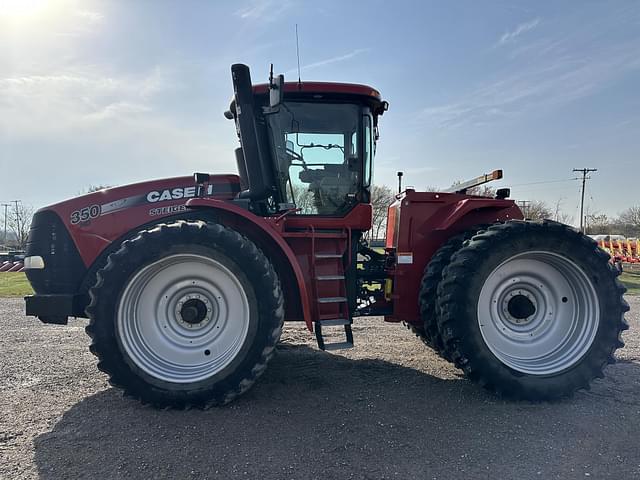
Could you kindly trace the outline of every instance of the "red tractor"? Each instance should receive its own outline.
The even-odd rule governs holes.
[[[509,398],[548,399],[567,396],[603,375],[603,368],[614,360],[628,308],[615,272],[596,242],[567,226],[552,221],[528,222],[503,188],[494,199],[467,194],[467,189],[501,173],[457,186],[457,190],[439,193],[404,190],[388,210],[385,250],[373,249],[363,238],[372,225],[371,188],[379,119],[389,106],[375,89],[364,85],[307,82],[285,83],[283,76],[271,77],[268,84],[252,85],[248,66],[232,65],[234,98],[225,116],[234,121],[241,146],[235,152],[239,174],[170,178],[103,190],[38,210],[34,217],[24,265],[36,294],[26,298],[26,312],[46,323],[66,324],[68,316],[87,317],[92,350],[111,383],[144,402],[161,407],[224,405],[248,389],[264,371],[280,337],[283,321],[303,321],[316,336],[320,350],[353,347],[352,318],[377,315],[389,322],[404,322],[427,344],[478,383]],[[344,342],[326,343],[324,334],[335,327],[344,331]]]

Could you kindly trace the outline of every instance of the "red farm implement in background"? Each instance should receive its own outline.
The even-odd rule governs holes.
[[[17,252],[13,251],[11,252],[0,252],[0,273],[7,272],[20,272],[24,271],[24,265],[23,260],[24,256],[21,252]]]
[[[469,195],[467,189],[502,176],[498,171],[444,192],[402,191],[388,208],[385,250],[372,249],[363,236],[372,226],[371,193],[374,155],[379,137],[379,121],[389,105],[375,89],[364,85],[318,82],[284,83],[284,76],[271,77],[268,84],[252,85],[248,66],[232,65],[234,98],[224,116],[233,121],[241,146],[235,150],[238,174],[198,174],[106,189],[40,209],[34,216],[24,265],[35,294],[26,298],[26,311],[46,323],[65,324],[70,316],[87,317],[91,348],[112,383],[143,402],[162,407],[210,406],[227,403],[248,389],[264,371],[278,341],[284,321],[300,321],[315,333],[320,350],[336,350],[354,347],[353,320],[363,316],[375,316],[387,322],[403,322],[440,355],[463,370],[469,379],[510,398],[548,399],[566,396],[588,385],[614,357],[628,307],[608,257],[593,240],[567,226],[552,221],[527,222],[505,188],[492,198]],[[344,337],[341,342],[328,343],[326,333],[337,328]]]
[[[599,247],[610,255],[611,261],[620,272],[627,266],[627,267],[635,270],[640,263],[640,238],[626,238],[621,235],[606,235],[591,235],[597,241]]]

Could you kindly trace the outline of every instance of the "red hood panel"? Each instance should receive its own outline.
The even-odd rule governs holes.
[[[111,188],[74,198],[42,209],[56,211],[68,229],[86,266],[90,266],[98,255],[111,243],[129,232],[142,226],[159,221],[164,217],[175,215],[187,210],[186,201],[196,196],[196,188],[192,175],[151,181]],[[211,175],[210,181],[205,190],[205,197],[227,200],[234,198],[240,190],[239,176],[235,175]]]

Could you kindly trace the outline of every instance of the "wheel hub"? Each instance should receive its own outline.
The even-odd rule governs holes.
[[[537,311],[537,303],[535,295],[525,290],[515,290],[507,294],[503,300],[503,310],[506,320],[517,325],[522,325],[530,323],[533,319]]]
[[[188,329],[201,328],[208,324],[213,317],[212,312],[212,304],[207,297],[199,294],[188,294],[179,299],[176,305],[176,309],[175,313],[177,323]]]

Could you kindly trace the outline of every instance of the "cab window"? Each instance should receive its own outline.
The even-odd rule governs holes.
[[[361,140],[361,110],[358,106],[350,104],[327,104],[299,102],[284,102],[278,112],[267,117],[280,185],[287,202],[295,204],[301,214],[320,215],[338,215],[347,211],[355,203],[361,183],[362,162],[358,154],[358,146]]]

